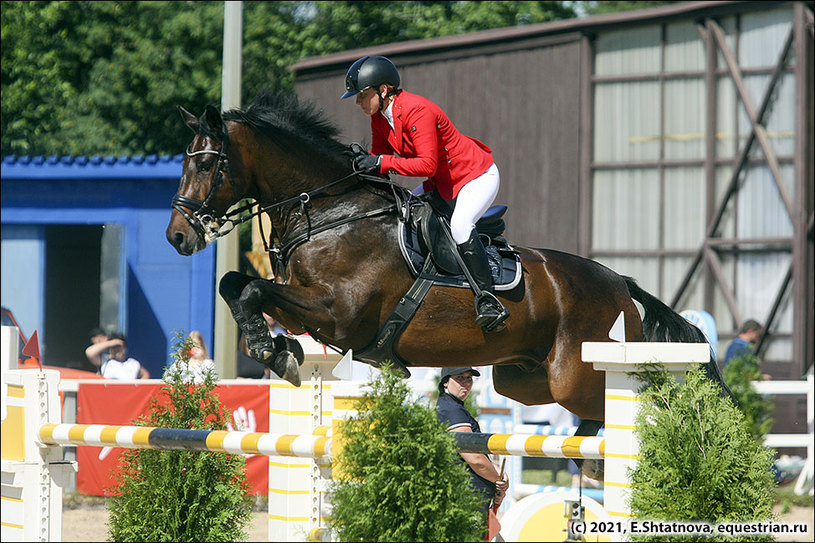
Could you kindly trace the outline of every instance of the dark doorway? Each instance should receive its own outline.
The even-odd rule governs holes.
[[[46,332],[43,356],[45,364],[96,371],[83,354],[89,342],[89,330],[100,325],[100,293],[102,225],[50,225],[45,228],[45,326]]]

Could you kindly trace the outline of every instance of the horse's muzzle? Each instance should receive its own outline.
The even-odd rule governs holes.
[[[169,243],[176,249],[178,253],[184,256],[189,256],[198,251],[202,250],[206,247],[206,243],[195,231],[191,231],[189,227],[185,228],[175,228],[171,222],[166,232],[166,236]]]

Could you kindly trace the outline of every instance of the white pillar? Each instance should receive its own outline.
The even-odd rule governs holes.
[[[62,488],[69,483],[71,473],[76,469],[74,463],[63,461],[61,447],[39,447],[34,443],[40,425],[61,422],[61,410],[58,392],[59,372],[52,370],[10,370],[5,375],[4,381],[7,386],[6,416],[2,423],[2,434],[0,440],[2,447],[2,527],[0,537],[3,541],[62,541]]]
[[[306,541],[319,540],[327,536],[327,483],[331,478],[330,459],[321,458],[269,457],[268,541]],[[325,433],[325,426],[331,426],[333,400],[332,388],[337,382],[330,372],[341,357],[333,352],[326,353],[322,345],[305,335],[296,337],[304,349],[305,360],[300,369],[301,386],[297,387],[276,378],[270,381],[270,402],[269,431],[273,433],[296,434]]]
[[[659,363],[680,382],[684,380],[685,373],[695,365],[709,361],[709,345],[705,343],[692,344],[686,343],[655,343],[587,342],[582,345],[582,358],[584,362],[593,364],[595,371],[606,371],[605,414],[604,507],[611,517],[624,518],[632,517],[628,502],[631,492],[631,483],[627,471],[636,467],[640,451],[639,442],[635,433],[637,416],[643,401],[636,392],[644,385],[629,373],[645,371],[641,364]]]

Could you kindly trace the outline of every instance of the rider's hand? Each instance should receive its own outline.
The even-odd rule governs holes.
[[[380,174],[380,170],[381,156],[367,155],[360,155],[354,159],[353,163],[355,171],[367,174]]]

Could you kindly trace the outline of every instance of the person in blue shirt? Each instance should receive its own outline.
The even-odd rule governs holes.
[[[738,335],[728,347],[724,361],[725,368],[732,359],[740,357],[746,354],[755,354],[755,347],[759,340],[763,331],[762,325],[754,320],[751,319],[744,322],[739,331]]]
[[[455,367],[442,369],[437,405],[437,417],[446,427],[448,431],[481,433],[480,427],[477,421],[464,406],[464,402],[473,388],[473,376],[481,376],[478,371],[470,367]],[[471,477],[470,485],[474,491],[483,496],[482,512],[486,515],[492,501],[497,507],[502,502],[509,485],[507,473],[501,475],[487,455],[478,453],[460,453],[461,458],[465,462]]]

